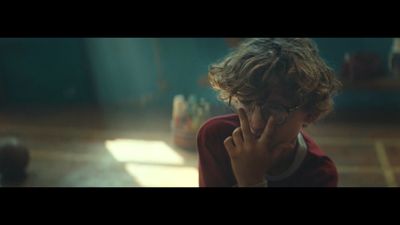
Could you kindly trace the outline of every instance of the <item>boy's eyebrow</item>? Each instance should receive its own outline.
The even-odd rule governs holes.
[[[288,105],[288,101],[285,98],[278,94],[272,94],[274,95],[270,95],[264,100],[260,100],[262,99],[256,100],[244,99],[236,98],[236,100],[243,104],[257,104],[261,105],[272,104],[276,104],[286,106]],[[235,98],[232,98],[232,102],[234,99]]]
[[[265,104],[269,104],[276,105],[276,104],[281,105],[285,105],[281,102],[276,100],[273,100],[265,102]]]
[[[263,103],[266,105],[270,104],[273,105],[280,105],[286,107],[288,107],[289,104],[287,100],[286,100],[281,97],[275,97],[277,98],[267,99],[268,100]]]
[[[256,105],[263,106],[267,106],[271,105],[275,106],[277,105],[281,106],[288,107],[287,104],[286,104],[281,101],[277,100],[273,99],[275,100],[269,100],[261,102],[253,101],[240,101],[241,104],[245,105],[249,105],[254,103]]]
[[[275,103],[280,104],[285,104],[286,100],[282,97],[279,96],[273,97],[270,96],[265,102],[265,103],[269,103],[269,104],[273,103],[277,104]]]

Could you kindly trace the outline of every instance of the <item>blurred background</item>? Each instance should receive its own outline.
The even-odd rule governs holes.
[[[194,143],[197,130],[206,118],[230,112],[218,99],[207,83],[208,66],[225,55],[240,42],[242,38],[0,38],[0,164],[1,186],[38,187],[198,187],[197,154]],[[321,55],[336,72],[345,87],[335,99],[335,111],[325,119],[307,128],[316,141],[336,163],[339,173],[339,187],[383,187],[400,185],[400,41],[396,38],[313,38],[319,47]]]

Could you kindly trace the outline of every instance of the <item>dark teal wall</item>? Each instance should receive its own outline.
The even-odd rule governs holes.
[[[321,56],[325,59],[327,63],[339,72],[344,61],[344,55],[347,53],[353,53],[359,51],[368,51],[377,53],[381,58],[383,62],[387,62],[388,57],[392,44],[392,38],[313,38],[317,44],[320,51]],[[386,63],[384,68],[387,68],[388,63]]]
[[[359,51],[368,51],[377,53],[381,58],[386,70],[388,69],[388,58],[392,45],[392,38],[314,38],[319,48],[321,56],[327,61],[327,63],[335,69],[337,73],[340,73],[341,67],[344,61],[344,55],[347,53],[353,53]],[[337,110],[358,110],[366,111],[370,110],[377,111],[386,111],[400,110],[400,90],[348,90],[344,89],[335,99],[336,107]]]
[[[182,94],[188,95],[194,93],[205,98],[214,103],[218,103],[216,95],[209,87],[200,84],[199,80],[207,76],[209,65],[225,55],[228,51],[228,47],[222,38],[169,38],[165,39],[159,39],[159,48],[163,75],[168,82],[168,98],[170,99],[171,95]]]
[[[223,39],[219,38],[98,38],[91,38],[86,40],[87,45],[92,67],[93,75],[99,101],[104,107],[122,104],[137,105],[141,103],[145,106],[161,106],[165,108],[170,108],[173,96],[177,94],[183,94],[188,95],[194,93],[216,103],[217,101],[215,93],[210,88],[206,86],[199,85],[199,79],[206,77],[209,64],[221,57],[226,53],[228,49]]]
[[[223,38],[1,38],[0,43],[0,96],[3,103],[13,104],[26,103],[57,104],[82,103],[99,103],[105,107],[112,107],[116,105],[127,105],[147,107],[151,106],[169,109],[174,95],[179,94],[188,95],[194,93],[205,98],[214,103],[218,103],[215,92],[211,90],[208,86],[200,85],[198,80],[205,78],[209,65],[229,52],[229,48]],[[392,38],[314,38],[324,59],[339,73],[343,62],[344,54],[359,51],[372,51],[378,53],[386,64],[392,42]],[[400,110],[400,91],[354,90],[344,90],[336,99],[336,109],[353,109]]]
[[[100,104],[106,106],[116,105],[133,104],[144,96],[147,96],[157,91],[156,81],[157,77],[157,69],[155,63],[155,58],[152,45],[153,39],[110,38],[91,38],[84,41],[86,43],[94,80],[95,91]]]
[[[93,101],[93,96],[91,93],[89,72],[87,71],[82,39],[72,38],[2,38],[0,41],[0,89],[2,104],[24,104],[29,103],[38,104],[56,104],[85,103]]]

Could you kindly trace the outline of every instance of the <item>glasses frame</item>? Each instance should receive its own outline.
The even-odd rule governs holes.
[[[287,119],[290,115],[292,112],[296,111],[301,108],[305,104],[300,104],[295,106],[289,107],[282,104],[273,104],[273,105],[281,107],[286,111],[287,115],[281,122],[278,122],[275,124],[279,125],[283,125],[285,122],[286,124]],[[266,111],[264,110],[267,104],[268,103],[262,104],[255,104],[251,106],[252,110],[245,109],[249,107],[244,106],[244,104],[238,101],[240,103],[241,107],[246,108],[244,109],[248,112],[246,113],[253,111],[255,107],[256,106],[260,107],[261,112],[262,112]],[[237,112],[237,110],[238,108],[231,104],[231,101],[229,101],[229,106],[233,107],[233,110]],[[266,119],[264,113],[261,113],[261,117],[262,116],[264,120],[268,120]]]

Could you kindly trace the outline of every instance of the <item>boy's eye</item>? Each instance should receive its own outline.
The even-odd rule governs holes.
[[[283,108],[280,106],[273,105],[268,108],[272,111],[276,111],[280,112],[283,111]]]
[[[249,108],[254,104],[252,102],[242,101],[241,103],[244,107]]]
[[[285,112],[283,108],[281,106],[275,105],[269,105],[271,106],[267,106],[263,107],[263,112],[270,113],[275,115],[280,114]]]

